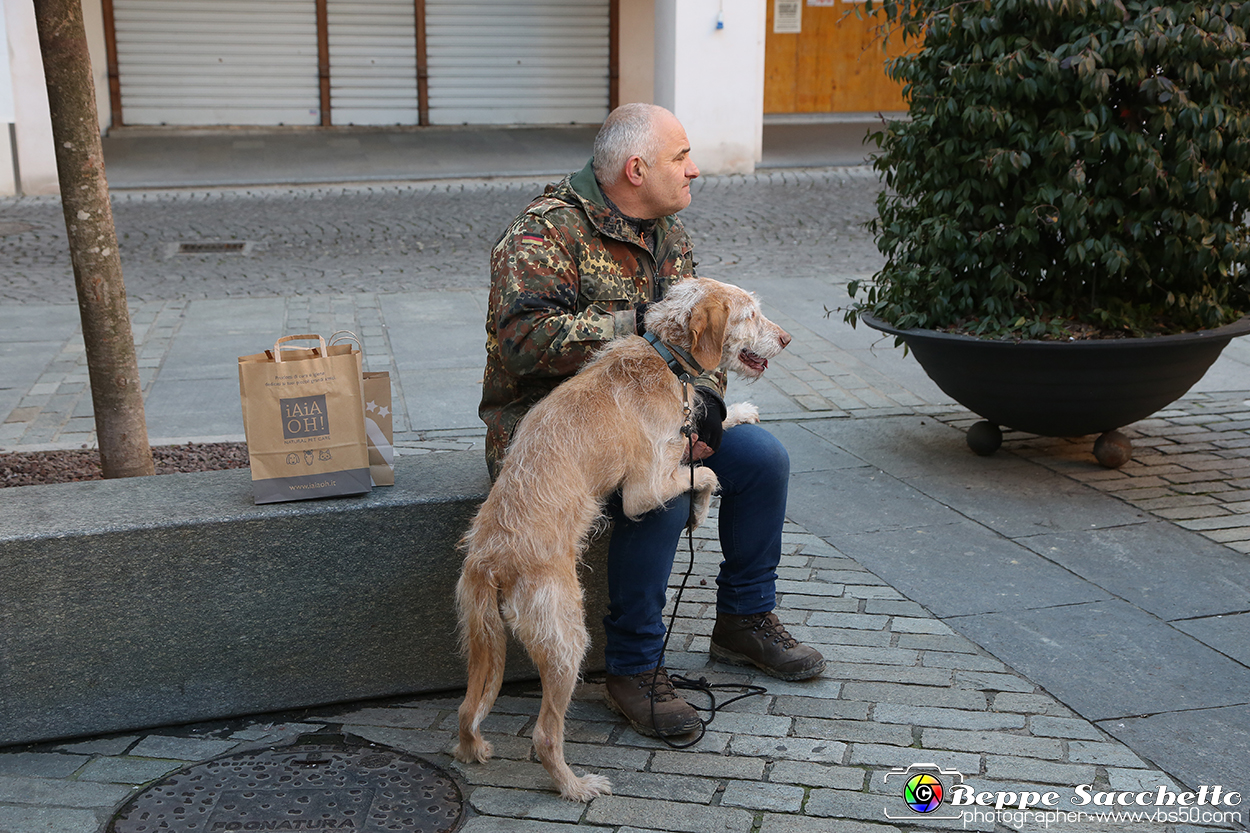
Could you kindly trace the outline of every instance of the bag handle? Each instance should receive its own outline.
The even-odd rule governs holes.
[[[290,335],[279,338],[275,343],[273,354],[274,356],[274,361],[280,363],[282,360],[282,355],[280,347],[285,342],[296,340],[310,340],[317,339],[320,345],[320,352],[323,357],[326,353],[326,342],[324,338],[317,334],[302,334],[298,335]]]
[[[342,336],[342,340],[350,340],[354,342],[363,354],[363,346],[360,340],[354,332],[346,330],[337,330],[330,335],[329,343],[332,347]]]
[[[340,341],[345,341],[349,340],[355,343],[358,350],[360,352],[363,371],[365,360],[362,342],[354,332],[346,330],[337,330],[331,334],[329,344],[333,346]]]

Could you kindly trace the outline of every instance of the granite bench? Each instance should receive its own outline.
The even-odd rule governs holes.
[[[68,738],[336,703],[463,688],[465,664],[457,649],[453,598],[461,558],[456,545],[489,486],[480,451],[398,457],[396,484],[362,496],[254,506],[248,469],[18,488],[0,489],[0,745]],[[602,669],[602,613],[606,608],[606,569],[583,571],[591,639],[587,670]],[[536,677],[523,651],[511,645],[507,680]],[[602,563],[604,545],[596,542],[586,563]]]

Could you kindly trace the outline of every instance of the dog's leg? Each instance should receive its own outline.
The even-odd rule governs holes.
[[[463,762],[485,763],[492,755],[492,745],[481,736],[480,725],[492,708],[501,686],[506,655],[506,637],[503,621],[499,611],[497,590],[487,577],[470,566],[467,560],[456,590],[461,632],[467,659],[468,680],[465,699],[459,709],[459,742],[454,752],[455,758]]]
[[[585,626],[581,590],[576,574],[574,557],[571,553],[568,559],[559,559],[561,567],[567,565],[567,572],[533,593],[524,603],[525,611],[519,610],[514,627],[517,637],[527,649],[539,672],[542,689],[542,702],[533,734],[534,747],[542,764],[553,780],[562,798],[585,803],[597,796],[611,794],[611,786],[607,777],[591,774],[577,777],[566,763],[564,755],[564,720],[578,677],[580,666],[590,640]]]
[[[577,777],[564,760],[564,719],[577,679],[577,672],[558,661],[542,663],[539,669],[543,692],[542,703],[533,735],[534,747],[541,762],[552,778],[562,798],[572,801],[587,802],[597,796],[611,794],[611,782],[604,776],[592,774]]]

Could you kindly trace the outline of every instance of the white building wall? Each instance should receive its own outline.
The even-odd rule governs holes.
[[[8,196],[16,193],[17,185],[12,142],[13,125],[16,119],[6,22],[2,7],[0,7],[0,196]]]
[[[101,132],[105,135],[112,123],[107,64],[107,50],[101,0],[81,0],[89,52],[91,57],[93,81],[95,89],[95,96]]]
[[[59,189],[42,57],[39,47],[32,0],[0,0],[0,197],[16,194],[56,194]],[[97,108],[102,133],[111,123],[102,6],[100,0],[82,0],[85,27],[91,56]]]
[[[27,194],[54,194],[59,192],[46,86],[32,0],[3,0],[13,91],[17,167],[21,192]]]
[[[705,174],[751,173],[762,156],[765,20],[767,8],[758,0],[655,0],[655,103],[672,110],[682,122],[691,141],[692,157]]]

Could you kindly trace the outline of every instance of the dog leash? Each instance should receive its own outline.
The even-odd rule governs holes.
[[[655,698],[659,671],[668,646],[684,591],[693,572],[695,560],[693,533],[695,514],[695,476],[693,408],[690,395],[693,379],[672,356],[663,349],[664,345],[648,332],[644,337],[661,355],[682,384],[683,416],[682,434],[686,437],[688,446],[687,453],[690,464],[690,512],[686,528],[689,558],[687,569],[678,588],[661,650],[661,658],[652,673],[649,696],[652,723],[655,727]],[[695,681],[677,673],[668,677],[675,689],[698,691],[709,698],[709,707],[690,705],[698,711],[708,711],[707,721],[701,718],[697,735],[692,740],[680,743],[657,733],[661,740],[671,749],[685,749],[694,746],[703,739],[718,710],[747,697],[765,694],[767,690],[760,686],[726,683],[713,685],[704,676]],[[718,705],[714,694],[716,690],[738,692],[735,696]],[[703,368],[683,351],[682,354],[700,374]]]

